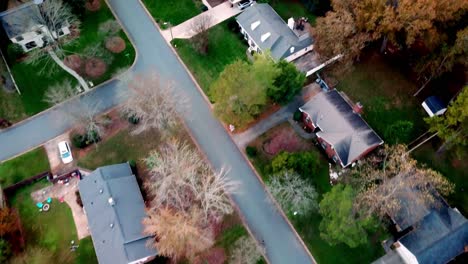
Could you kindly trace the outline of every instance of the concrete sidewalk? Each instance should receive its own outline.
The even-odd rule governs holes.
[[[163,30],[161,31],[164,38],[168,43],[174,38],[187,39],[193,37],[195,34],[192,29],[192,23],[198,19],[202,16],[211,16],[211,23],[210,28],[242,12],[236,7],[231,7],[229,0],[223,3],[200,14],[176,26],[174,26],[170,29]],[[170,35],[172,30],[172,36]]]

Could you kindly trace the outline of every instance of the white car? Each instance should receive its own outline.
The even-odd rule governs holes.
[[[63,141],[61,142],[59,142],[58,147],[61,159],[64,164],[67,164],[73,161],[73,159],[71,149],[68,143],[69,142]]]

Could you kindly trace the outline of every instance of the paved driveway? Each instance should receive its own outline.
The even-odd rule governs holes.
[[[183,66],[179,61],[145,11],[138,0],[108,0],[111,6],[134,42],[138,51],[138,60],[133,70],[137,72],[142,72],[149,69],[156,69],[163,78],[176,80],[177,88],[190,98],[190,109],[184,117],[186,124],[194,138],[215,169],[219,169],[226,165],[230,170],[228,177],[241,183],[241,191],[232,197],[239,209],[243,218],[258,241],[264,240],[267,257],[270,263],[313,263],[312,259],[291,227],[272,204],[261,183],[236,146],[224,128],[214,116],[209,106]],[[4,160],[42,143],[63,133],[72,125],[64,118],[63,109],[79,100],[92,101],[102,101],[101,110],[107,109],[118,104],[119,99],[116,95],[118,90],[123,88],[118,86],[118,81],[113,81],[93,90],[86,96],[74,99],[52,110],[40,114],[29,120],[0,133],[0,160]]]

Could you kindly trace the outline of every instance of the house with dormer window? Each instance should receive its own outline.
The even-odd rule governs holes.
[[[235,18],[240,27],[240,30],[249,46],[248,52],[257,52],[261,53],[269,50],[272,58],[277,61],[283,59],[290,62],[313,50],[313,40],[308,31],[304,29],[305,19],[299,19],[296,23],[292,17],[286,23],[269,4],[255,4],[246,9],[243,13]]]
[[[0,13],[0,20],[7,36],[12,42],[21,46],[25,53],[32,50],[46,46],[48,42],[53,40],[71,34],[70,25],[66,22],[61,25],[57,25],[56,29],[53,30],[48,28],[45,24],[39,8],[42,3],[43,5],[43,0],[35,0],[23,4]]]

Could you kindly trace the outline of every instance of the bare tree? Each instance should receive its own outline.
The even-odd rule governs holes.
[[[273,196],[280,205],[282,209],[290,213],[293,212],[299,212],[304,214],[318,209],[318,205],[317,201],[318,195],[314,187],[308,182],[300,177],[300,175],[291,171],[285,171],[279,175],[273,175],[270,182],[268,184],[268,189]]]
[[[186,143],[182,143],[176,140],[171,140],[163,147],[158,151],[153,151],[145,160],[146,164],[150,170],[151,174],[150,180],[144,183],[146,187],[155,197],[153,207],[158,208],[164,205],[182,212],[186,212],[194,207],[199,208],[203,214],[203,219],[206,223],[211,219],[218,219],[225,214],[232,213],[232,208],[227,193],[231,193],[235,191],[238,184],[226,178],[225,170],[222,170],[218,173],[213,173],[201,158],[199,153]]]
[[[79,92],[78,90],[72,86],[72,83],[68,80],[64,81],[64,82],[50,86],[45,92],[43,101],[47,102],[49,104],[54,105],[59,103],[80,93]]]
[[[191,39],[192,44],[195,49],[196,50],[200,53],[205,55],[208,51],[209,37],[208,30],[211,26],[213,20],[211,16],[205,13],[195,18],[191,24],[191,29],[193,33],[194,31],[194,35]]]
[[[254,240],[249,236],[243,236],[234,243],[229,262],[231,264],[250,264],[255,263],[262,257],[262,253],[266,250],[264,248],[260,248]]]
[[[221,219],[223,215],[229,214],[233,212],[233,209],[230,201],[227,195],[237,192],[239,186],[237,182],[232,181],[227,178],[226,174],[228,171],[224,169],[217,173],[213,173],[208,169],[201,180],[196,183],[193,187],[196,191],[197,199],[200,203],[205,219],[213,218],[217,220]]]
[[[163,134],[170,132],[179,125],[179,113],[185,109],[186,99],[175,92],[173,83],[162,80],[156,72],[153,71],[130,78],[123,82],[127,89],[121,89],[120,96],[125,100],[121,108],[123,113],[140,120],[139,126],[131,133],[138,134],[149,129],[156,129]]]
[[[199,214],[196,210],[192,210],[189,215],[165,208],[158,210],[151,210],[147,211],[147,217],[143,219],[144,230],[142,231],[146,234],[155,236],[154,240],[152,240],[150,246],[157,248],[159,254],[165,256],[178,260],[186,256],[189,260],[194,258],[196,254],[209,248],[213,245],[213,236],[205,229],[201,229],[198,223]]]
[[[101,101],[86,101],[83,97],[80,101],[70,105],[67,111],[67,115],[79,128],[83,130],[86,135],[87,139],[93,142],[97,142],[104,136],[105,132],[105,128],[111,121],[105,118],[100,117],[99,115],[101,112]]]
[[[154,202],[154,207],[168,206],[181,211],[187,211],[193,203],[195,198],[193,186],[192,182],[197,181],[199,176],[199,171],[201,167],[205,166],[200,158],[198,153],[192,149],[189,145],[173,139],[158,151],[154,151],[144,160],[151,173],[151,178],[145,184],[149,191],[156,196]]]
[[[365,218],[375,214],[381,217],[388,215],[396,215],[402,209],[409,209],[410,213],[416,216],[420,212],[419,208],[429,206],[438,206],[438,200],[435,195],[435,190],[444,195],[448,195],[453,192],[454,185],[439,173],[431,169],[419,167],[416,161],[410,157],[405,146],[401,145],[397,145],[392,147],[386,146],[384,150],[380,152],[380,157],[373,157],[368,159],[358,166],[351,173],[350,182],[359,191],[354,203],[355,211],[361,216]],[[409,208],[403,208],[402,203]]]

